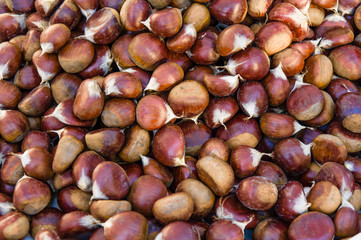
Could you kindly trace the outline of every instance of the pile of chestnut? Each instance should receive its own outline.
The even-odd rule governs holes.
[[[361,141],[361,0],[0,0],[0,240],[34,239],[39,240],[75,239],[108,240],[207,240],[277,239],[304,240],[361,239]]]

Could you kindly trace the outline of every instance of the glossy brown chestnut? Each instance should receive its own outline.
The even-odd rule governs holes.
[[[209,7],[209,9],[214,18],[220,22],[226,24],[230,24],[228,25],[234,24],[241,23],[246,16],[247,12],[247,2],[244,0],[236,0],[229,2],[228,2],[224,0],[215,0],[217,1],[212,1],[212,2]]]
[[[47,82],[35,88],[29,93],[19,102],[18,107],[19,110],[26,115],[30,117],[39,117],[42,115],[49,109],[52,104],[53,99],[51,91],[50,86]]]
[[[256,118],[260,117],[262,113],[263,113],[267,110],[268,106],[268,99],[266,91],[262,84],[258,82],[247,82],[243,84],[242,84],[239,89],[237,93],[237,100],[243,112],[251,118]]]
[[[347,92],[358,92],[358,89],[356,85],[351,81],[341,78],[334,78],[336,79],[332,79],[329,85],[326,90],[330,94],[334,101],[335,101],[343,94]]]
[[[238,146],[242,145],[246,145],[251,147],[255,147],[258,143],[261,138],[261,132],[259,127],[257,123],[254,119],[250,119],[245,115],[239,114],[234,117],[230,120],[223,126],[217,130],[216,137],[226,141],[227,145],[231,150]]]
[[[15,185],[18,180],[24,175],[24,170],[22,164],[22,163],[19,157],[15,155],[10,155],[12,156],[7,156],[2,164],[1,173],[1,179],[4,183],[12,185]]]
[[[89,210],[89,203],[91,196],[91,194],[83,191],[79,189],[75,186],[69,186],[63,189],[58,193],[57,200],[58,205],[63,212],[66,213],[74,211],[83,211],[88,212]]]
[[[260,240],[270,238],[285,240],[287,239],[287,225],[279,219],[271,217],[264,220],[259,223],[255,229],[253,235],[253,239],[256,240]]]
[[[310,126],[317,127],[323,126],[329,123],[333,118],[335,114],[335,105],[333,101],[331,96],[326,92],[325,91],[321,91],[324,97],[325,103],[323,108],[320,114],[316,117],[312,119],[305,122],[304,121],[305,124]]]
[[[77,75],[73,74],[65,73],[61,73],[54,78],[51,84],[51,86],[52,94],[54,99],[58,104],[65,100],[70,99],[75,99],[76,94],[79,87],[82,81]]]
[[[40,49],[40,37],[41,31],[38,29],[30,29],[27,33],[23,42],[21,46],[21,48],[23,55],[25,61],[31,61],[32,59],[33,54],[38,50]]]
[[[358,215],[354,208],[353,207],[350,203],[346,202],[347,203],[343,203],[336,213],[334,218],[335,230],[335,235],[338,237],[351,237],[355,235],[358,231],[357,227]]]
[[[22,89],[29,90],[30,90],[36,87],[40,84],[41,80],[41,79],[34,65],[27,65],[20,69],[19,70],[14,77],[14,85]]]
[[[342,164],[346,161],[347,155],[347,149],[341,139],[335,136],[328,134],[322,134],[318,136],[313,140],[312,153],[313,158],[318,162],[318,163],[323,164],[327,162],[335,162],[341,164]]]
[[[0,133],[2,138],[8,142],[12,143],[16,143],[21,141],[25,136],[29,130],[30,124],[29,126],[29,122],[27,118],[24,114],[19,111],[15,110],[0,110]]]
[[[155,160],[151,158],[142,155],[141,157],[143,168],[144,174],[146,175],[150,175],[155,177],[162,181],[166,186],[167,187],[169,187],[173,180],[173,176],[169,169]]]
[[[237,191],[237,197],[241,202],[245,206],[250,209],[255,210],[267,210],[274,206],[276,203],[278,195],[278,190],[275,184],[263,177],[257,176],[253,176],[243,180],[239,185]]]
[[[244,25],[238,24],[233,24],[222,31],[219,35],[217,39],[217,50],[221,56],[228,56],[242,50],[246,49],[253,41],[255,37],[253,31],[248,27]]]
[[[217,157],[224,160],[224,161],[228,161],[229,151],[227,144],[222,140],[218,138],[211,138],[202,144],[202,145],[199,151],[198,157],[201,158],[206,156],[210,156]]]
[[[39,231],[43,230],[48,230],[52,231],[57,232],[57,225],[63,213],[59,209],[51,207],[47,207],[39,213],[33,216],[32,215],[31,224],[31,233],[30,231],[31,236],[35,237]]]
[[[5,109],[15,109],[22,97],[20,89],[15,85],[9,82],[4,80],[0,80],[0,103],[2,108]]]
[[[52,182],[54,189],[57,190],[63,189],[63,188],[71,185],[75,183],[74,179],[72,175],[72,170],[70,169],[64,172],[59,174],[55,174],[55,175]]]
[[[207,231],[206,238],[206,239],[213,240],[220,240],[226,236],[228,236],[225,238],[232,239],[238,239],[243,240],[244,238],[244,228],[246,223],[242,223],[240,222],[223,219],[221,219],[211,224]]]
[[[212,128],[216,128],[222,125],[223,125],[229,120],[238,112],[239,108],[239,107],[235,99],[230,97],[225,97],[221,98],[216,98],[212,99],[203,114],[204,120],[208,127]]]
[[[129,181],[126,173],[120,166],[113,162],[106,161],[97,165],[93,172],[92,179],[92,191],[93,193],[92,200],[110,199],[111,200],[120,200],[124,198],[128,194],[130,187]]]
[[[41,50],[38,50],[33,54],[32,61],[40,77],[42,82],[50,81],[52,79],[59,73],[60,73],[61,69],[58,59],[58,58],[55,54],[51,54],[43,53],[43,55]]]
[[[151,13],[152,9],[150,5],[147,1],[143,0],[126,0],[123,5],[120,11],[120,18],[123,25],[126,30],[134,32],[139,31],[140,31],[146,28],[141,22],[141,21],[145,21],[149,16]]]
[[[275,67],[280,66],[278,65],[282,64],[282,69],[284,73],[287,77],[295,75],[299,73],[303,70],[304,66],[304,57],[301,52],[294,48],[287,48],[272,56],[272,66]]]
[[[124,135],[123,130],[122,130],[118,128],[105,128],[101,129],[98,129],[90,132],[85,135],[85,140],[86,144],[89,149],[94,151],[105,157],[109,157],[114,155],[118,153],[122,147],[124,143]]]
[[[103,90],[105,95],[113,97],[132,98],[139,98],[142,92],[142,86],[140,81],[133,75],[129,73],[125,72],[113,72],[105,77],[103,84]]]
[[[34,215],[38,213],[46,207],[49,203],[51,199],[51,191],[48,185],[40,181],[30,177],[25,176],[16,183],[13,198],[13,202],[14,206],[17,210],[29,215]]]
[[[334,70],[336,74],[342,77],[353,81],[359,79],[361,76],[361,71],[356,67],[360,65],[361,59],[361,50],[360,48],[353,45],[345,45],[335,49],[330,53],[329,57],[333,65]]]
[[[187,54],[190,59],[197,64],[204,65],[208,65],[216,63],[220,56],[220,55],[217,51],[216,46],[218,35],[215,31],[210,30],[207,30],[200,32],[197,36],[196,42],[195,43],[190,50],[186,51]]]
[[[283,220],[287,222],[292,222],[295,218],[304,213],[307,212],[311,204],[307,202],[306,195],[305,195],[303,187],[301,183],[297,181],[290,181],[279,190],[279,194],[277,202],[275,206],[275,210],[278,216]]]
[[[141,168],[140,164],[134,163],[127,163],[125,164],[121,164],[121,166],[127,174],[130,185],[132,185],[137,179],[143,175],[144,175],[142,167]]]
[[[194,24],[184,24],[177,34],[169,38],[166,42],[166,46],[170,51],[180,53],[186,52],[188,50],[192,47],[196,40],[197,34]]]
[[[354,133],[361,133],[361,126],[360,122],[361,112],[361,94],[359,93],[348,92],[340,96],[336,101],[336,115],[340,122],[342,123],[343,127],[350,131]]]
[[[132,205],[133,209],[148,217],[153,215],[152,212],[153,206],[158,200],[167,196],[167,190],[165,184],[157,178],[150,175],[144,175],[137,179],[132,185],[129,193],[128,200]]]
[[[260,176],[265,178],[269,180],[273,183],[279,188],[281,187],[288,182],[287,176],[279,166],[271,162],[265,161],[261,161],[258,166],[257,170],[255,171],[254,176]]]
[[[166,8],[155,12],[151,14],[147,20],[141,22],[148,28],[148,29],[156,35],[163,38],[171,37],[173,36],[179,31],[182,26],[182,16],[180,10],[177,8]]]
[[[171,124],[163,127],[157,131],[153,139],[153,143],[152,147],[153,153],[155,157],[158,161],[166,166],[173,167],[178,166],[185,165],[184,161],[185,151],[185,142],[184,135],[180,127],[176,125],[171,125]]]
[[[331,218],[325,214],[317,212],[310,212],[303,214],[298,217],[293,221],[289,227],[288,232],[288,239],[292,240],[299,239],[321,239],[330,240],[334,238],[335,228]],[[317,221],[319,228],[315,228],[314,225]]]
[[[57,52],[60,48],[64,46],[69,39],[71,34],[70,30],[69,29],[66,25],[60,23],[51,25],[42,31],[40,37],[40,44],[42,49],[42,53],[52,53]],[[60,37],[55,37],[57,35]]]
[[[166,225],[161,231],[160,233],[156,235],[155,240],[161,239],[164,240],[179,240],[183,239],[194,240],[200,239],[198,230],[193,226],[191,224],[181,221],[176,221]]]
[[[53,25],[53,24],[57,24],[60,23],[65,25],[71,30],[72,30],[78,25],[80,21],[82,16],[81,12],[76,4],[73,0],[64,0],[64,1],[52,15],[49,20],[49,23]]]
[[[15,74],[20,67],[22,57],[21,56],[20,48],[16,45],[12,43],[8,42],[2,42],[0,45],[0,79],[6,79],[10,78],[15,75]]]
[[[104,76],[111,70],[111,66],[113,62],[113,57],[112,59],[110,48],[106,45],[102,45],[98,46],[95,46],[95,53],[94,57],[92,61],[88,67],[79,73],[79,77],[80,76],[84,79],[91,78],[99,76]]]
[[[168,62],[163,64],[162,64],[156,68],[152,74],[152,75],[148,84],[144,90],[159,91],[165,91],[170,89],[175,85],[181,81],[183,79],[184,75],[183,69],[177,64],[172,62]]]
[[[62,215],[58,223],[58,233],[61,238],[65,238],[74,236],[78,234],[93,231],[99,227],[100,222],[93,217],[89,214],[85,212],[81,211],[73,211]]]
[[[0,237],[3,239],[20,239],[25,238],[29,230],[30,226],[30,225],[29,221],[26,215],[20,212],[17,212],[13,211],[15,212],[10,212],[5,215],[0,217]]]
[[[101,45],[109,44],[116,40],[120,34],[121,28],[120,22],[120,18],[119,14],[114,8],[104,7],[93,14],[88,18],[85,27],[84,32],[84,36],[81,36],[81,38],[84,38],[96,44],[103,44]]]
[[[140,239],[145,239],[147,234],[148,225],[147,220],[144,216],[139,213],[132,211],[128,211],[126,212],[118,213],[106,221],[104,225],[104,232],[105,238],[110,240],[123,239],[135,240]]]
[[[163,62],[166,55],[166,48],[164,43],[155,35],[151,33],[141,33],[133,38],[130,42],[128,49],[128,52],[131,59],[137,66],[145,70],[151,71],[155,69],[159,65]],[[150,46],[145,49],[141,46],[145,45]]]

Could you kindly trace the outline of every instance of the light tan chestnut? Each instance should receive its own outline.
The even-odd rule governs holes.
[[[105,103],[104,108],[101,114],[102,123],[108,127],[112,127],[125,128],[131,125],[135,120],[136,105],[133,101],[129,99],[118,98],[114,98],[109,100]]]
[[[73,107],[73,111],[75,116],[82,120],[90,120],[99,117],[102,112],[104,104],[104,96],[102,91],[97,81],[93,79],[88,79],[83,81],[80,85],[75,98]]]
[[[26,215],[20,212],[10,212],[5,215],[0,217],[0,238],[3,239],[15,239],[13,240],[25,238],[28,233],[30,228],[30,224],[28,219]]]
[[[152,211],[154,216],[160,223],[165,225],[171,222],[176,221],[188,221],[191,216],[194,210],[194,202],[189,194],[185,192],[178,192],[162,198],[158,200],[154,203]]]
[[[52,165],[52,168],[55,173],[60,173],[65,171],[73,162],[78,155],[80,153],[83,151],[84,147],[83,143],[79,140],[73,136],[69,135],[65,136],[60,139],[56,149]]]
[[[125,141],[124,146],[121,150],[118,155],[119,156],[121,160],[128,162],[135,162],[140,160],[141,159],[141,155],[148,155],[151,139],[149,132],[138,125],[133,125],[130,129],[126,130],[125,135]]]
[[[192,215],[193,218],[202,219],[208,215],[211,211],[213,207],[215,201],[215,197],[211,190],[201,182],[198,180],[190,178],[188,178],[179,183],[176,189],[176,192],[185,192],[191,195],[195,205],[193,214]]]
[[[109,218],[117,214],[118,213],[127,211],[131,211],[132,207],[130,202],[125,200],[97,200],[92,202],[90,206],[90,211],[92,215],[93,216],[103,222],[107,221]]]
[[[198,175],[201,181],[207,185],[217,196],[223,196],[229,193],[233,187],[234,181],[234,173],[232,167],[228,163],[221,159],[217,157],[209,156],[205,156],[197,161],[196,167],[197,169]]]

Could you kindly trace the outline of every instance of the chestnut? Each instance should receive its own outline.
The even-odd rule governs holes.
[[[308,40],[310,41],[305,41],[293,43],[289,47],[297,50],[301,53],[304,58],[305,59],[306,59],[311,56],[314,52],[316,48],[316,46],[314,46],[318,44],[318,40],[312,41],[314,40]]]
[[[350,203],[346,201],[343,202],[343,203],[336,213],[334,218],[335,230],[335,235],[338,237],[351,237],[355,235],[358,231],[358,225],[357,227],[358,218],[358,214]]]
[[[57,225],[62,215],[62,211],[56,208],[51,207],[47,207],[39,213],[33,216],[32,215],[31,224],[31,236],[36,237],[37,233],[43,230],[48,230],[52,231],[57,232]]]
[[[248,81],[258,81],[264,78],[267,74],[270,68],[270,61],[267,54],[262,50],[258,48],[253,47],[249,47],[243,51],[241,51],[235,54],[228,60],[227,65],[223,67],[231,74],[234,75],[238,74],[244,79]],[[275,64],[278,65],[279,63]]]
[[[93,14],[88,18],[86,22],[83,36],[80,36],[80,38],[84,38],[95,44],[103,44],[101,45],[109,44],[116,40],[120,34],[121,29],[120,22],[120,18],[119,14],[114,8],[104,7]]]
[[[127,175],[129,180],[129,184],[132,185],[137,179],[143,175],[144,175],[142,167],[141,168],[140,164],[134,163],[124,163],[126,164],[121,164],[122,169],[123,168]]]
[[[0,55],[1,53],[0,62],[0,79],[7,79],[13,77],[17,71],[20,67],[22,57],[21,56],[20,48],[14,44],[9,42],[2,42],[0,45]]]
[[[237,93],[237,100],[243,112],[251,118],[257,118],[259,117],[267,110],[268,106],[268,99],[266,91],[262,84],[258,82],[247,82],[243,84],[242,84],[238,90]]]
[[[230,24],[228,25],[234,24],[241,23],[246,16],[247,12],[247,4],[246,0],[240,0],[228,2],[224,0],[215,0],[217,1],[212,1],[212,2],[209,7],[209,9],[214,18],[220,22],[226,24]]]
[[[292,33],[288,26],[282,22],[270,22],[266,24],[260,28],[256,35],[256,42],[257,46],[267,53],[270,56],[279,52],[287,48],[292,42]],[[263,1],[266,2],[268,1]]]
[[[270,6],[272,5],[273,1],[269,0],[262,1],[254,0],[248,0],[248,7],[247,12],[251,17],[256,18],[264,17],[266,14]]]
[[[96,166],[93,172],[92,179],[92,189],[93,195],[91,200],[100,200],[104,199],[117,200],[121,200],[128,194],[130,187],[129,181],[125,171],[118,165],[115,162],[106,161],[101,163]]]
[[[113,72],[105,77],[103,84],[103,90],[106,96],[107,95],[112,97],[133,98],[137,98],[141,95],[142,91],[142,87],[141,83],[135,76],[130,73],[124,72]]]
[[[198,157],[201,158],[205,156],[210,156],[217,157],[224,160],[224,161],[228,161],[229,151],[228,147],[224,141],[218,138],[211,138],[202,144],[202,145],[199,151]]]
[[[244,238],[244,228],[246,223],[242,223],[240,222],[223,219],[221,219],[211,224],[207,231],[206,235],[206,239],[213,240],[219,240],[224,239],[225,236],[228,236],[225,238],[230,239],[238,239],[243,240]]]
[[[120,18],[123,25],[126,30],[135,32],[140,31],[146,28],[142,23],[142,21],[144,21],[148,18],[151,13],[152,9],[148,1],[142,0],[126,0],[123,5],[120,11]]]
[[[156,201],[167,196],[167,190],[165,185],[157,178],[150,175],[144,175],[137,179],[132,185],[129,194],[128,199],[135,211],[142,213],[145,216],[152,216],[152,209]]]
[[[173,181],[171,186],[172,187],[170,188],[175,190],[178,184],[185,179],[189,178],[198,179],[199,179],[197,172],[196,165],[197,160],[194,158],[189,156],[185,156],[185,164],[187,165],[175,167],[171,169],[171,170],[173,177]]]
[[[271,217],[264,220],[259,223],[255,229],[253,235],[253,239],[256,240],[260,240],[270,238],[271,238],[283,240],[289,239],[287,237],[287,225],[282,221],[276,218]]]
[[[260,127],[262,131],[267,137],[279,139],[289,137],[295,134],[306,127],[305,127],[301,125],[292,117],[288,115],[279,113],[273,113],[269,112],[271,113],[264,113],[261,118],[260,121]]]
[[[188,50],[192,47],[196,40],[197,34],[196,28],[195,28],[194,24],[184,24],[177,34],[169,38],[166,42],[166,46],[170,51],[180,53],[186,52]]]
[[[304,40],[307,34],[308,28],[308,20],[306,16],[295,6],[290,3],[286,2],[283,2],[273,7],[270,11],[268,16],[271,21],[279,21],[284,23],[288,26],[292,33],[293,41],[300,41]]]
[[[153,207],[152,212],[157,221],[165,225],[171,222],[176,221],[188,221],[191,216],[194,210],[194,202],[189,194],[185,192],[177,192],[159,199],[154,203]]]
[[[230,164],[232,167],[236,176],[241,179],[253,175],[253,174],[256,170],[260,162],[263,155],[267,155],[269,154],[259,152],[259,151],[248,146],[242,145],[233,149],[230,158]]]
[[[60,239],[57,233],[53,231],[49,230],[42,230],[38,232],[35,237],[35,240],[47,240],[45,239],[52,240],[60,240]]]
[[[323,181],[329,181],[333,184],[339,189],[341,193],[342,199],[349,200],[351,197],[354,190],[355,186],[354,178],[352,174],[347,168],[340,164],[333,162],[327,162],[322,165],[320,170],[318,172],[314,178],[316,182]]]
[[[94,57],[90,65],[78,74],[80,75],[83,79],[96,77],[97,76],[104,76],[111,70],[111,66],[113,61],[109,47],[106,45],[103,45],[99,46],[95,46],[95,52]]]
[[[182,16],[180,10],[177,8],[166,8],[155,12],[151,14],[147,20],[141,22],[149,29],[149,30],[158,36],[164,38],[171,37],[175,35],[180,29],[182,26]]]
[[[282,186],[288,182],[287,176],[279,166],[271,162],[265,161],[261,161],[258,166],[254,174],[254,176],[261,176],[269,180],[274,183],[277,187],[277,188],[281,188]]]
[[[60,209],[65,213],[71,212],[74,211],[83,211],[88,212],[89,210],[89,203],[91,196],[91,194],[83,191],[79,189],[75,186],[68,186],[60,191],[58,194],[57,198],[57,202]]]
[[[86,192],[90,192],[92,188],[92,174],[96,166],[102,162],[105,161],[102,157],[95,152],[93,151],[88,151],[80,154],[79,155],[75,160],[72,167],[72,173],[75,183],[81,190]]]
[[[89,149],[94,151],[105,157],[109,157],[114,155],[118,153],[122,147],[124,142],[124,135],[123,130],[122,130],[118,128],[102,128],[104,129],[99,129],[89,132],[85,135],[85,140],[86,144]]]
[[[147,95],[140,100],[137,105],[136,110],[136,114],[137,122],[140,126],[146,130],[154,130],[158,129],[162,127],[166,124],[173,119],[178,118],[173,111],[166,101],[162,98],[156,95]]]
[[[231,194],[229,195],[220,197],[216,202],[215,209],[215,214],[218,219],[226,219],[243,223],[247,223],[245,226],[246,229],[250,229],[254,228],[257,224],[258,220],[258,217],[256,212],[247,208],[240,203],[236,196],[236,195]]]
[[[99,221],[94,218],[94,217],[87,213],[82,211],[72,211],[61,216],[61,217],[58,223],[58,231],[59,237],[64,238],[71,237],[81,233],[93,231],[97,228],[99,227],[100,223]]]
[[[55,152],[54,158],[52,164],[52,168],[55,173],[61,173],[65,171],[71,165],[78,155],[79,154],[83,151],[84,147],[83,143],[79,140],[73,136],[69,135],[66,135],[60,139]]]
[[[316,137],[313,141],[312,152],[313,157],[318,163],[323,164],[327,162],[335,162],[341,164],[345,162],[347,157],[347,151],[346,147],[339,137],[338,139],[338,137],[328,134],[321,134]]]
[[[199,32],[202,30],[206,29],[209,25],[211,21],[211,16],[209,11],[207,7],[205,5],[196,2],[189,6],[183,16],[183,20],[184,24],[193,24],[197,32]]]
[[[245,179],[241,181],[237,189],[237,196],[243,205],[250,209],[255,210],[267,210],[275,205],[278,197],[278,190],[275,184],[263,177],[257,176],[253,176]]]
[[[170,89],[175,85],[181,81],[183,79],[184,75],[183,69],[177,64],[172,62],[168,62],[160,65],[153,72],[148,84],[144,90],[144,91],[148,90],[155,91],[165,91]]]
[[[131,203],[125,200],[95,200],[97,201],[92,201],[90,208],[91,215],[103,222],[105,222],[111,217],[117,214],[118,213],[127,211],[131,211]]]
[[[221,75],[205,74],[202,80],[208,91],[213,95],[217,97],[223,97],[228,96],[230,95],[236,91],[239,85],[239,80],[242,79],[239,75],[232,76],[230,75]]]
[[[2,138],[8,142],[13,143],[21,142],[29,130],[30,124],[29,126],[29,122],[27,118],[24,114],[19,111],[15,110],[0,110],[0,133]]]
[[[52,180],[52,184],[55,190],[59,190],[64,188],[65,187],[69,186],[75,183],[74,179],[72,175],[72,170],[70,169],[64,172],[59,174],[60,173],[55,174],[54,178]]]
[[[173,167],[178,166],[185,165],[184,159],[185,153],[185,141],[183,132],[179,126],[170,124],[163,127],[157,131],[153,139],[153,143],[152,148],[154,156],[158,161],[166,166]]]
[[[228,163],[218,157],[206,156],[198,160],[196,164],[197,172],[200,179],[205,184],[213,191],[215,195],[219,196],[223,196],[229,193],[233,187],[234,179],[234,175],[232,167]]]
[[[29,30],[33,28],[41,30],[43,30],[47,27],[49,26],[49,22],[47,18],[43,17],[37,12],[34,12],[27,16],[25,23],[26,25],[26,26]]]
[[[70,30],[72,30],[78,25],[80,21],[82,16],[81,12],[76,4],[73,0],[65,0],[52,15],[49,20],[49,22],[51,25],[59,23],[66,25]]]
[[[275,161],[285,172],[291,176],[299,175],[305,172],[308,168],[311,162],[311,150],[312,144],[307,145],[298,140],[294,138],[288,138],[282,140],[275,144],[274,151]]]
[[[41,81],[41,79],[34,65],[28,65],[21,68],[20,68],[14,77],[14,85],[20,88],[21,89],[29,90],[33,89],[39,85]]]
[[[96,80],[92,79],[87,79],[82,82],[79,87],[74,101],[73,108],[73,112],[75,116],[82,120],[89,120],[97,118],[102,112],[104,105],[104,96],[99,85]]]
[[[15,85],[9,82],[4,80],[0,80],[0,95],[1,93],[0,101],[1,107],[4,109],[16,109],[16,107],[20,101],[22,96],[21,97],[21,92],[19,88]]]
[[[7,156],[2,164],[1,173],[1,179],[4,183],[8,184],[15,185],[16,183],[24,174],[25,173],[23,165],[20,158],[16,155],[15,154],[13,155]]]
[[[98,7],[98,1],[94,0],[74,0],[74,1],[80,9],[81,13],[88,19],[91,15],[95,13]]]
[[[216,49],[216,45],[218,36],[218,34],[210,29],[199,33],[197,36],[196,42],[195,43],[186,53],[191,60],[197,64],[203,65],[207,65],[216,63],[220,56]]]
[[[335,114],[335,105],[333,101],[331,96],[326,92],[325,91],[321,91],[324,97],[325,103],[323,108],[320,114],[316,117],[310,120],[304,122],[308,125],[310,126],[317,127],[323,126],[329,123],[333,118]]]
[[[32,57],[32,61],[40,77],[42,82],[46,82],[51,80],[59,73],[60,73],[61,69],[58,58],[55,54],[42,53],[42,52],[43,51],[39,50],[34,53]]]
[[[288,77],[293,76],[301,72],[304,67],[304,57],[301,52],[294,48],[287,48],[272,56],[272,67],[276,67],[280,64],[282,64],[282,69],[286,76]]]
[[[8,213],[14,210],[15,209],[13,205],[11,197],[8,196],[3,193],[0,193],[0,216],[6,215]]]
[[[333,240],[335,233],[335,227],[330,217],[323,213],[315,212],[310,212],[303,214],[298,217],[293,221],[289,227],[288,232],[288,239],[292,240],[301,239],[322,239]],[[320,228],[315,228],[314,225],[316,222]]]
[[[14,191],[13,200],[14,207],[19,211],[23,212],[29,215],[34,215],[38,213],[46,207],[49,203],[51,199],[51,191],[48,185],[40,181],[30,177],[25,176],[16,183]]]
[[[332,63],[335,73],[341,77],[348,79],[353,81],[359,79],[361,76],[361,71],[359,71],[357,67],[359,64],[361,60],[361,49],[351,44],[347,45],[341,46],[335,49],[330,53],[329,57]]]
[[[228,56],[238,52],[239,51],[246,49],[253,41],[255,37],[254,34],[250,28],[244,25],[238,24],[233,24],[222,31],[219,35],[217,39],[217,45],[216,43],[217,50],[221,56]]]
[[[40,49],[40,39],[41,31],[38,29],[30,29],[27,33],[23,42],[22,41],[21,49],[25,61],[31,61],[32,59],[33,54],[38,50]]]
[[[215,201],[215,197],[211,190],[208,187],[198,180],[190,178],[184,180],[177,185],[176,192],[185,192],[189,194],[192,198],[194,203],[194,210],[191,218],[202,219],[208,215],[212,210]]]
[[[259,126],[255,120],[248,117],[242,114],[238,114],[230,120],[223,126],[218,129],[216,133],[216,137],[226,141],[227,145],[231,150],[238,146],[242,145],[246,145],[251,147],[255,147],[258,143],[261,138],[261,132]]]
[[[166,186],[167,187],[169,187],[173,181],[174,178],[172,174],[168,168],[161,164],[157,161],[151,158],[141,155],[141,159],[143,167],[143,170],[145,175],[150,175],[155,177],[162,181]]]
[[[55,101],[59,104],[63,101],[69,99],[75,99],[76,94],[79,87],[82,81],[77,75],[73,74],[65,73],[61,73],[55,77],[51,83],[51,85],[52,95]]]
[[[349,92],[340,96],[336,101],[336,116],[342,124],[344,128],[354,133],[361,133],[361,128],[359,120],[361,111],[361,94],[359,93]]]
[[[2,30],[1,34],[0,35],[0,41],[3,42],[9,40],[14,37],[23,33],[26,27],[25,23],[26,19],[26,15],[24,14],[23,14],[4,13],[0,15],[0,26]]]
[[[30,226],[29,220],[28,219],[26,215],[20,212],[10,212],[0,217],[0,238],[3,239],[20,239],[25,238],[28,233]]]
[[[216,128],[222,125],[224,126],[225,123],[229,120],[238,112],[239,108],[239,107],[235,99],[230,97],[224,97],[222,98],[215,98],[211,100],[203,114],[204,120],[208,127],[212,128]]]
[[[314,185],[309,192],[307,198],[307,200],[311,205],[309,210],[321,212],[326,214],[330,214],[337,210],[337,209],[341,203],[341,194],[337,187],[335,185],[328,181],[320,181],[314,184]]]
[[[43,114],[49,109],[52,104],[52,95],[49,83],[46,82],[46,83],[39,86],[35,88],[22,99],[18,104],[18,108],[21,112],[30,117],[39,117]]]
[[[196,240],[200,239],[199,236],[199,231],[194,227],[190,224],[183,221],[176,221],[166,225],[154,239],[155,240],[180,240],[185,239],[192,240]]]
[[[40,37],[40,44],[42,51],[42,53],[52,53],[56,52],[65,45],[68,40],[69,40],[71,33],[68,27],[65,25],[61,23],[57,23],[49,26],[42,31]],[[56,38],[55,39],[55,35],[59,35],[61,37]]]
[[[282,219],[287,222],[292,222],[295,218],[304,213],[308,211],[308,209],[311,205],[311,203],[308,203],[301,183],[296,181],[290,181],[282,187],[279,191],[279,196],[277,202],[275,206],[275,210],[278,216]]]
[[[128,162],[135,162],[140,160],[141,159],[141,155],[148,155],[151,139],[149,132],[146,130],[137,125],[135,125],[125,131],[125,142],[123,147],[120,151],[118,155],[119,156],[121,160]]]
[[[331,96],[335,102],[342,94],[349,92],[358,92],[358,88],[357,87],[352,81],[341,78],[333,78],[326,90]]]
[[[115,215],[110,218],[103,224],[104,228],[104,234],[105,238],[110,240],[123,239],[135,240],[140,239],[145,239],[147,235],[148,224],[146,218],[141,214],[134,211],[129,211],[125,212],[122,212]]]
[[[142,33],[137,35],[131,40],[128,48],[128,52],[131,59],[136,65],[142,69],[149,71],[153,70],[162,63],[163,63],[166,56],[166,48],[164,43],[157,36],[152,33]],[[141,46],[145,45],[150,46],[145,49]]]

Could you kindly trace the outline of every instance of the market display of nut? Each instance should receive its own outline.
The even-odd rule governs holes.
[[[41,240],[75,239],[84,240],[236,240],[251,239],[304,240],[361,239],[361,79],[361,0],[0,0],[0,240],[36,239]]]

